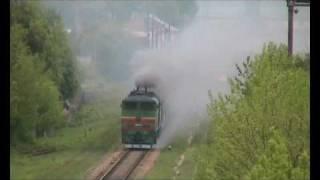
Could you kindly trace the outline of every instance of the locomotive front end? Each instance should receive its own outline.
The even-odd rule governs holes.
[[[136,91],[130,93],[130,95],[123,100],[121,106],[122,110],[121,115],[121,126],[122,144],[127,148],[136,148],[149,149],[153,147],[157,142],[157,137],[159,136],[160,128],[159,123],[160,125],[161,118],[160,114],[161,112],[161,108],[159,100],[154,93],[145,91],[136,90]]]

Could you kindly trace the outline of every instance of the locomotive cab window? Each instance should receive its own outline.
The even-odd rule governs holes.
[[[142,102],[141,105],[140,104],[142,110],[150,111],[154,111],[156,108],[156,104],[153,102]]]
[[[128,110],[136,110],[137,108],[137,103],[135,102],[123,102],[122,107],[123,109]]]

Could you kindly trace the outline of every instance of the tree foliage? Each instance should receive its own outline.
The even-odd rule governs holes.
[[[285,143],[285,139],[278,134],[274,134],[268,142],[265,152],[261,155],[258,158],[257,162],[252,168],[249,172],[245,179],[249,180],[254,179],[275,179],[284,180],[289,179],[290,166],[289,157],[289,153],[287,147]]]
[[[309,173],[308,171],[309,167],[308,163],[309,157],[308,153],[304,152],[301,155],[298,160],[298,163],[295,168],[290,161],[289,152],[287,147],[285,138],[280,135],[277,131],[272,129],[271,132],[272,134],[270,139],[268,142],[266,149],[264,153],[258,157],[257,163],[256,163],[245,177],[244,179],[248,180],[263,179],[272,179],[285,180],[289,179],[300,180],[305,180],[309,178]]]
[[[52,11],[42,8],[38,1],[10,1],[10,7],[11,11],[10,18],[10,111],[10,132],[11,144],[15,144],[18,141],[32,142],[34,137],[41,136],[50,131],[63,125],[64,121],[62,114],[63,111],[62,100],[72,97],[78,87],[77,74],[71,51],[68,46],[68,44],[61,21]]]
[[[74,94],[78,86],[77,75],[74,58],[68,43],[67,38],[61,18],[51,9],[46,9],[37,1],[15,1],[11,5],[11,24],[17,24],[21,25],[21,28],[26,29],[24,38],[26,45],[30,49],[30,53],[39,57],[38,59],[44,66],[42,70],[44,73],[48,73],[51,79],[55,82],[63,96],[63,99],[71,98]],[[65,85],[69,83],[73,85],[67,86]]]
[[[238,75],[229,81],[231,88],[231,93],[224,95],[219,95],[219,99],[212,99],[208,107],[208,112],[212,121],[208,136],[207,144],[208,151],[212,151],[209,161],[213,164],[212,172],[214,172],[216,179],[242,179],[246,177],[250,179],[274,179],[270,175],[288,171],[288,174],[276,176],[279,179],[296,179],[296,176],[302,177],[307,180],[309,168],[306,162],[309,154],[309,76],[305,65],[306,60],[302,57],[296,56],[289,58],[287,52],[287,47],[283,45],[277,46],[270,42],[263,50],[261,54],[256,56],[254,62],[248,58],[241,66],[237,65]],[[269,129],[275,129],[279,135],[274,136],[273,130]],[[275,153],[275,157],[270,156],[270,153]],[[204,155],[200,159],[209,158]],[[202,166],[200,160],[197,166]]]

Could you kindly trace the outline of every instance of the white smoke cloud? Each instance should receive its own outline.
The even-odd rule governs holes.
[[[195,123],[198,115],[206,115],[206,105],[209,101],[208,94],[208,90],[212,91],[214,96],[219,92],[224,92],[228,91],[227,78],[235,74],[236,72],[234,64],[245,60],[247,56],[260,52],[264,43],[271,41],[279,43],[286,43],[287,39],[287,28],[286,13],[281,12],[286,10],[286,2],[272,1],[264,8],[260,2],[260,10],[265,15],[271,14],[272,18],[260,17],[249,17],[240,13],[223,16],[216,18],[198,18],[177,37],[177,39],[165,48],[152,50],[139,51],[131,61],[131,65],[133,74],[133,82],[142,77],[151,75],[159,78],[158,86],[159,94],[165,102],[167,117],[166,116],[167,125],[160,138],[160,146],[167,145],[174,136],[182,131],[184,126]],[[300,44],[294,47],[302,51],[309,51],[309,33],[310,29],[309,18],[308,17],[298,22],[298,34],[294,34]],[[230,1],[229,3],[216,1],[200,3],[200,17],[203,13],[207,15],[215,9],[219,9],[219,4],[227,10],[230,6],[234,9],[243,9],[243,5],[249,4]],[[309,13],[309,11],[305,10],[301,13]]]

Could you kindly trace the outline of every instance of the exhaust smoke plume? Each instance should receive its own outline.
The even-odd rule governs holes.
[[[247,56],[251,56],[261,51],[264,43],[271,41],[278,43],[286,43],[287,39],[287,31],[286,6],[285,2],[270,1],[268,6],[263,6],[262,2],[259,9],[266,14],[272,15],[277,17],[251,17],[247,15],[236,15],[228,18],[206,18],[201,15],[201,8],[206,7],[206,16],[214,8],[218,9],[220,1],[213,1],[200,4],[200,11],[197,19],[178,36],[176,40],[162,49],[151,49],[138,52],[131,61],[131,66],[133,74],[133,81],[142,81],[156,79],[157,92],[162,100],[165,107],[166,119],[166,127],[162,133],[159,142],[160,148],[166,145],[178,134],[191,130],[187,128],[190,125],[196,125],[199,120],[206,116],[206,106],[209,101],[208,94],[209,89],[214,96],[219,92],[225,93],[228,89],[227,78],[232,76],[236,73],[234,64],[245,60]],[[294,22],[296,35],[295,50],[305,51],[309,52],[309,19]],[[228,11],[228,7],[223,3],[224,12]],[[228,3],[234,8],[232,0]],[[301,14],[310,12],[301,10]],[[241,8],[238,1],[235,2]],[[245,6],[250,4],[244,2]]]

